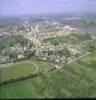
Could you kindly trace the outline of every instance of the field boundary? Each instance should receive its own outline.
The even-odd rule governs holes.
[[[0,82],[0,86],[2,86],[14,83],[21,81],[22,81],[36,77],[40,75],[40,73],[38,74],[34,74],[24,77],[17,78],[15,79],[11,79],[6,81]]]

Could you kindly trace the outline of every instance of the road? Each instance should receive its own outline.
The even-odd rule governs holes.
[[[68,62],[68,64],[69,64],[82,58],[90,54],[89,52],[87,53],[86,54],[74,59]],[[13,64],[15,63],[8,63],[6,64],[2,64],[1,63],[0,68],[9,67]],[[59,66],[58,66],[56,63],[55,68],[58,69],[63,67]]]
[[[90,54],[92,54],[88,52],[84,55],[80,56],[79,57],[72,60],[67,63],[69,64],[82,58]]]

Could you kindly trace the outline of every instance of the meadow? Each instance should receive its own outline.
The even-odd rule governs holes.
[[[55,71],[49,72],[48,72],[44,70],[43,71],[41,75],[37,77],[23,81],[18,82],[13,84],[9,84],[5,86],[1,86],[0,89],[0,98],[10,99],[13,98],[55,98],[53,97],[58,98],[66,97],[64,98],[70,97],[74,98],[78,97],[82,98],[87,97],[93,98],[91,97],[96,97],[96,54],[92,54],[75,62],[66,65],[65,64],[63,68],[54,70]],[[45,64],[48,64],[48,62],[44,62],[44,63],[40,61],[39,63],[33,62],[40,68],[44,68]],[[26,72],[24,73],[29,73],[27,72]]]
[[[0,65],[1,66],[0,71],[0,82],[7,81],[13,79],[20,78],[21,77],[25,77],[31,75],[37,74],[42,71],[43,72],[44,71],[45,72],[49,70],[54,67],[52,63],[39,61],[31,60],[27,60],[25,61],[17,62],[12,64],[6,65],[8,64],[4,65]]]

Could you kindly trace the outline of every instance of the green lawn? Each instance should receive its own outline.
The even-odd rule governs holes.
[[[76,62],[74,62],[70,64],[66,65],[62,68],[58,70],[54,70],[54,71],[47,73],[49,72],[44,73],[38,77],[24,81],[19,82],[12,84],[4,86],[1,87],[1,91],[0,96],[2,98],[8,98],[6,99],[15,98],[31,98],[38,97],[45,98],[50,97],[48,98],[59,97],[57,98],[64,97],[96,97],[96,63],[96,54],[92,54]],[[42,62],[41,62],[39,63],[44,63]]]

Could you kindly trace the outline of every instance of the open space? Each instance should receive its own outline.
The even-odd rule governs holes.
[[[91,54],[84,58],[82,58],[82,59],[64,66],[63,68],[55,70],[51,72],[47,72],[45,73],[43,72],[40,76],[30,79],[23,81],[18,82],[13,84],[10,84],[5,86],[1,86],[0,89],[0,97],[3,98],[8,98],[6,99],[15,98],[32,98],[36,97],[41,98],[46,98],[46,97],[50,98],[59,97],[57,98],[66,97],[96,97],[96,62],[96,54]],[[34,62],[38,67],[40,70],[43,67],[45,62],[37,62],[39,63]],[[30,72],[30,68],[29,67],[29,71],[24,72],[23,74],[24,76],[24,73],[28,74],[32,71],[33,73],[33,68]],[[16,67],[15,65],[14,69]],[[6,70],[8,68],[7,66]],[[7,76],[6,76],[7,78],[9,77]],[[11,68],[10,66],[9,69]],[[11,75],[13,76],[12,73]],[[22,66],[21,67],[22,69]]]
[[[7,65],[8,64],[4,65],[6,64],[2,65],[4,64],[0,65],[1,66],[0,70],[0,74],[1,78],[0,76],[0,82],[7,81],[13,79],[20,78],[21,77],[25,77],[31,75],[37,74],[41,71],[45,71],[46,72],[51,69],[56,67],[53,66],[54,64],[46,62],[38,61],[30,60],[26,60],[28,61],[24,61],[11,64]]]

